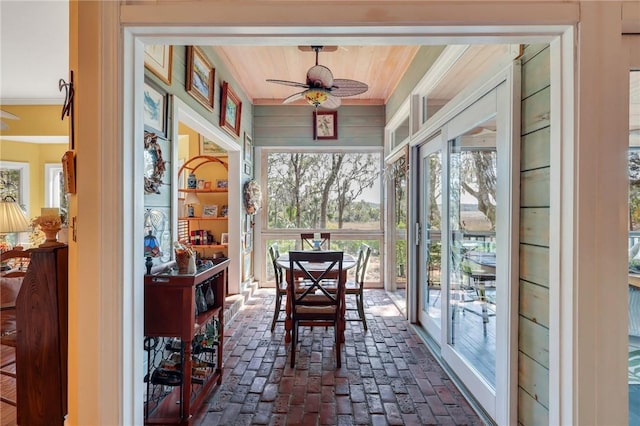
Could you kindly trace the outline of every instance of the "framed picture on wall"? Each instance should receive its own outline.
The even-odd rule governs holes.
[[[199,155],[204,155],[216,157],[220,157],[227,156],[227,151],[222,148],[210,140],[201,135],[200,136],[200,148]]]
[[[249,163],[253,163],[253,148],[252,139],[246,131],[244,134],[244,143],[243,147],[244,155],[244,160]]]
[[[329,140],[338,138],[337,127],[337,111],[313,111],[313,121],[314,139],[321,140]]]
[[[143,119],[145,130],[155,134],[163,138],[166,138],[167,126],[167,114],[168,110],[167,101],[167,95],[154,83],[148,80],[145,80],[144,87],[144,102]]]
[[[219,216],[218,215],[218,205],[204,205],[203,207],[202,216],[204,217],[208,217],[210,218]]]
[[[169,45],[145,45],[144,49],[145,57],[144,61],[145,67],[164,82],[169,85],[171,84],[172,72],[172,60],[173,46]]]
[[[221,245],[228,245],[229,243],[229,234],[227,233],[222,233],[221,236]]]
[[[226,81],[222,84],[221,103],[220,126],[236,136],[240,135],[241,114],[242,104],[239,98]]]
[[[204,53],[199,47],[193,46],[187,46],[187,64],[186,91],[208,109],[213,111],[214,99],[214,88],[215,70]]]

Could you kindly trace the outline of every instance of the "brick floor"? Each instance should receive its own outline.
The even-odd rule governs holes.
[[[289,368],[288,348],[284,345],[284,323],[278,323],[274,333],[270,332],[275,296],[274,290],[260,288],[225,329],[225,358],[223,383],[210,398],[206,412],[195,422],[198,426],[221,425],[407,425],[433,424],[460,425],[483,425],[481,421],[383,290],[365,290],[368,330],[364,333],[361,322],[349,322],[346,329],[342,368],[334,369],[333,329],[301,327],[296,369]]]

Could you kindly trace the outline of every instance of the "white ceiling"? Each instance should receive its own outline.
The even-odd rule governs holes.
[[[69,40],[69,9],[67,0],[40,1],[28,0],[0,0],[0,104],[61,104],[65,96],[59,90],[59,79],[69,80],[69,56],[68,52]]]

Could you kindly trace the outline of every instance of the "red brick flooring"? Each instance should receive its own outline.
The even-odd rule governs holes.
[[[208,409],[195,424],[199,426],[220,425],[249,425],[253,424],[286,425],[482,425],[481,421],[383,290],[365,290],[368,330],[365,334],[360,322],[348,322],[342,367],[336,370],[333,343],[333,329],[301,327],[296,368],[289,368],[288,348],[284,345],[284,324],[279,322],[274,333],[270,332],[275,292],[261,288],[225,329],[225,369],[223,383],[210,399]]]

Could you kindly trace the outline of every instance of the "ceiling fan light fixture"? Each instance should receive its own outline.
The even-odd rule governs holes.
[[[311,88],[304,92],[304,97],[308,103],[315,106],[319,106],[323,103],[328,99],[328,91],[325,89],[319,89]]]

